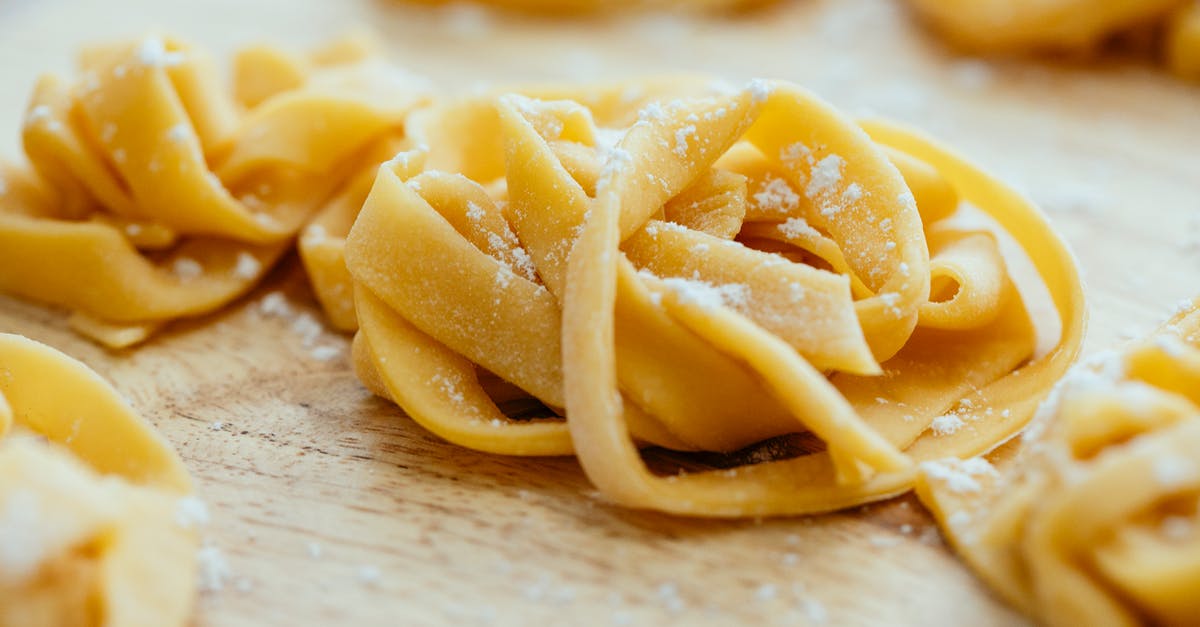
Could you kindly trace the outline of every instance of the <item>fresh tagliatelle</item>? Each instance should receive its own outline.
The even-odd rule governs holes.
[[[1044,624],[1056,626],[1193,625],[1200,623],[1200,432],[1200,299],[1189,303],[1153,336],[1079,367],[1066,377],[1026,432],[1019,455],[999,472],[983,459],[935,461],[922,466],[916,490],[962,558],[1007,601]]]
[[[583,88],[548,88],[442,104],[413,119],[410,132],[429,149],[404,153],[382,166],[345,245],[359,324],[354,346],[356,368],[367,387],[397,403],[413,420],[453,443],[483,451],[516,455],[575,455],[603,496],[620,505],[698,516],[727,517],[828,511],[892,496],[912,488],[917,461],[982,454],[1017,433],[1077,354],[1083,327],[1083,300],[1073,258],[1041,214],[1019,196],[931,141],[885,122],[857,124],[795,85],[757,81],[744,90],[712,91],[705,82],[683,79]],[[1035,329],[992,231],[955,220],[965,202],[988,216],[1024,250],[1051,296],[1062,330],[1054,348],[1035,356]],[[811,454],[722,470],[657,475],[645,465],[638,447],[729,453],[787,434],[809,434]],[[544,404],[543,418],[512,417],[501,410],[524,398]]]
[[[992,52],[1043,50],[1078,52],[1094,49],[1112,36],[1155,24],[1162,35],[1162,54],[1169,68],[1181,77],[1200,81],[1200,3],[1193,0],[909,0],[917,12],[934,28],[954,44],[968,49]]]
[[[420,82],[379,61],[361,44],[349,39],[304,57],[265,47],[250,48],[237,54],[232,91],[222,87],[207,56],[175,39],[154,38],[89,48],[80,55],[78,77],[70,81],[51,75],[38,81],[27,112],[22,137],[31,171],[7,165],[0,172],[0,291],[72,309],[75,329],[114,348],[138,343],[169,320],[214,311],[252,288],[291,245],[298,232],[312,221],[337,222],[338,202],[362,170],[371,171],[403,142],[405,116],[428,98]],[[352,298],[334,279],[343,269],[335,232],[328,243],[315,231],[306,233],[302,253],[320,297],[339,326],[353,328],[339,312],[338,303]]]
[[[188,625],[195,598],[197,535],[179,515],[181,499],[189,498],[193,486],[182,463],[168,443],[134,413],[108,384],[84,365],[48,347],[19,336],[0,334],[0,625],[44,626],[91,625]]]

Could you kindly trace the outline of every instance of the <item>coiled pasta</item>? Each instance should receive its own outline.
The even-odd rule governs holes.
[[[1003,474],[981,459],[930,463],[923,467],[916,489],[964,560],[1009,602],[1048,625],[1195,625],[1200,618],[1200,490],[1200,299],[1191,303],[1151,337],[1071,372],[1024,435],[1024,446]]]
[[[1168,67],[1179,76],[1194,80],[1200,79],[1200,2],[1192,0],[910,0],[918,13],[946,38],[960,47],[991,52],[1038,50],[1079,51],[1093,49],[1115,34],[1125,32],[1150,24],[1162,24],[1162,50]]]
[[[884,123],[857,125],[811,95],[789,84],[756,82],[745,90],[713,95],[696,81],[680,80],[574,90],[529,90],[543,99],[512,95],[439,106],[412,123],[412,133],[430,146],[383,165],[345,248],[360,326],[354,345],[356,368],[367,387],[395,401],[417,422],[449,441],[479,450],[516,455],[576,455],[600,493],[619,504],[689,515],[723,517],[828,511],[894,495],[912,487],[915,460],[981,454],[1018,431],[1076,354],[1082,330],[1082,298],[1073,259],[1038,211],[999,184],[928,141]],[[962,196],[994,219],[1024,247],[1052,295],[1064,330],[1054,350],[1034,358],[1034,329],[992,233],[952,222]],[[658,477],[642,462],[637,446],[729,453],[779,435],[807,432],[821,441],[815,454],[724,470]],[[542,419],[509,418],[499,407],[524,396],[549,408]],[[958,406],[966,424],[955,432],[930,428],[934,420]],[[418,158],[429,167],[421,173],[410,166]]]
[[[0,625],[185,625],[189,619],[195,596],[197,538],[194,530],[178,523],[179,501],[193,490],[185,467],[167,442],[133,412],[110,386],[85,366],[48,347],[19,336],[0,334],[0,556]]]
[[[33,172],[7,167],[0,174],[6,193],[0,197],[0,291],[73,309],[74,328],[112,347],[139,342],[168,320],[214,311],[252,288],[291,245],[294,236],[364,169],[373,169],[403,136],[404,117],[427,97],[418,81],[372,59],[363,45],[344,41],[304,58],[261,47],[244,50],[237,58],[233,93],[221,88],[208,57],[176,40],[151,37],[144,40],[89,48],[80,55],[80,78],[69,82],[51,75],[41,79],[34,90],[21,137]],[[336,311],[337,296],[326,277],[337,272],[336,243],[319,245],[313,236],[303,252],[322,300]]]

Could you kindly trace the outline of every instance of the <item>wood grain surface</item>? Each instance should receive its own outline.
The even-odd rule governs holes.
[[[196,622],[201,625],[474,625],[688,624],[993,625],[1020,624],[945,548],[930,521],[911,496],[828,517],[709,523],[616,509],[597,499],[573,459],[511,459],[475,453],[443,443],[359,387],[347,363],[347,338],[326,331],[314,344],[342,349],[335,360],[318,361],[290,318],[262,311],[263,294],[281,290],[295,312],[320,316],[293,257],[261,289],[220,314],[179,324],[137,351],[108,352],[72,335],[62,313],[0,297],[0,329],[41,340],[80,358],[113,382],[180,449],[214,515],[206,538],[228,558],[231,573],[222,590],[203,595]],[[1181,298],[1200,292],[1200,88],[1180,83],[1137,61],[1107,59],[1087,66],[1016,60],[993,63],[957,58],[918,30],[898,3],[881,0],[790,1],[745,17],[693,20],[659,16],[583,21],[501,17],[462,7],[428,8],[381,1],[219,0],[209,2],[0,0],[0,129],[0,155],[16,158],[20,115],[37,74],[66,70],[79,43],[155,30],[177,33],[224,56],[239,44],[264,40],[301,48],[355,28],[375,28],[395,61],[451,90],[533,79],[613,77],[694,69],[737,80],[759,76],[797,80],[852,112],[875,112],[912,123],[948,141],[1040,202],[1072,244],[1084,270],[1093,317],[1086,347],[1090,353],[1156,325]]]

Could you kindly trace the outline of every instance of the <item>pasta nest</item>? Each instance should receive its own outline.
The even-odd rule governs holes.
[[[1189,0],[910,0],[918,14],[949,40],[960,47],[984,51],[1018,51],[1033,50],[1086,51],[1097,47],[1114,34],[1133,31],[1148,25],[1155,28],[1163,56],[1169,68],[1181,77],[1200,81],[1200,3]]]
[[[188,622],[195,597],[197,540],[194,529],[178,520],[180,503],[192,490],[191,480],[174,450],[150,425],[139,418],[107,383],[80,363],[48,347],[19,336],[0,334],[0,516],[4,532],[0,545],[0,625],[140,624],[182,625]]]
[[[1200,300],[1193,301],[1150,338],[1132,344],[1120,353],[1108,353],[1068,375],[1025,435],[1023,448],[1006,473],[999,472],[982,461],[932,463],[923,469],[917,488],[922,500],[934,513],[962,557],[1008,601],[1048,625],[1194,625],[1200,617],[1200,602],[1195,593],[1200,573]]]
[[[0,173],[0,291],[70,308],[74,328],[109,346],[126,346],[141,341],[168,320],[216,311],[257,284],[315,215],[332,211],[360,172],[370,171],[403,145],[405,116],[428,98],[418,80],[374,59],[366,44],[348,39],[303,57],[264,47],[248,48],[237,55],[233,90],[223,89],[207,56],[175,40],[150,37],[143,40],[93,47],[79,55],[80,77],[72,81],[46,75],[35,85],[21,137],[33,171],[7,165]],[[338,243],[313,236],[303,248],[320,296],[337,313],[337,302],[351,297],[337,294]],[[353,328],[353,319],[334,315],[337,326]]]
[[[931,142],[885,122],[857,124],[802,89],[785,83],[754,82],[745,89],[713,92],[704,80],[666,79],[619,85],[540,89],[442,104],[412,118],[412,138],[429,146],[385,162],[348,237],[346,251],[360,327],[353,346],[359,378],[431,431],[452,442],[482,451],[518,455],[575,455],[604,497],[623,505],[697,516],[736,516],[825,512],[891,496],[911,488],[915,461],[979,454],[1016,433],[1076,354],[1082,329],[1082,299],[1073,259],[1039,212],[1015,194]],[[1023,247],[1052,295],[1063,331],[1054,349],[1035,356],[1035,331],[993,232],[954,221],[963,199],[979,208]],[[663,476],[649,471],[637,447],[731,453],[781,435],[806,433],[809,455],[720,470]],[[546,408],[538,420],[501,411],[524,398]],[[933,429],[935,419],[959,410],[963,429]]]

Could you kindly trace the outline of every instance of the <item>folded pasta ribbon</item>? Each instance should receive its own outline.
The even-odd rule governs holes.
[[[1024,436],[1022,450],[999,472],[982,459],[931,462],[923,467],[916,487],[921,500],[933,511],[947,538],[972,568],[1013,605],[1047,625],[1193,625],[1200,621],[1200,436],[1200,302],[1194,300],[1151,337],[1079,367],[1065,378]]]
[[[19,336],[0,334],[0,625],[183,625],[188,623],[195,596],[197,536],[177,520],[180,501],[193,490],[184,465],[166,441],[134,413],[110,386],[84,365],[48,347]]]
[[[885,123],[860,126],[791,84],[755,82],[746,90],[705,95],[683,80],[678,99],[666,94],[642,103],[640,118],[609,129],[596,122],[627,117],[609,90],[582,89],[576,98],[548,101],[513,95],[492,98],[487,112],[461,119],[430,112],[412,131],[430,144],[426,171],[418,173],[394,163],[382,167],[346,244],[360,328],[354,342],[355,366],[367,387],[397,403],[418,423],[451,442],[483,451],[519,455],[575,455],[604,496],[623,505],[690,515],[727,517],[829,511],[908,491],[914,478],[913,459],[980,454],[1024,426],[1038,400],[1075,357],[1082,331],[1082,299],[1073,259],[1039,212],[1010,191],[930,142]],[[1053,296],[1064,332],[1052,352],[1034,357],[1034,329],[992,233],[949,223],[962,196],[998,221],[1025,249]],[[808,432],[822,442],[819,453],[727,470],[658,477],[645,466],[637,446],[729,453],[780,435]],[[954,435],[929,430],[933,420],[963,403],[976,414]],[[548,409],[540,419],[510,418],[500,408],[521,397],[538,401]],[[486,111],[477,99],[466,110]]]
[[[963,48],[993,52],[1033,51],[1087,51],[1098,47],[1113,35],[1152,25],[1162,34],[1163,55],[1169,68],[1179,76],[1193,80],[1200,79],[1200,4],[1192,0],[910,0],[918,13],[947,39]]]
[[[403,135],[404,117],[426,98],[419,82],[373,59],[363,46],[346,41],[303,58],[266,48],[252,48],[238,55],[233,91],[222,88],[206,55],[175,40],[151,37],[141,41],[94,47],[80,54],[80,77],[72,82],[50,75],[38,81],[26,117],[22,141],[33,172],[9,167],[0,172],[0,183],[17,191],[0,196],[0,291],[73,309],[76,329],[114,347],[139,342],[168,320],[214,311],[253,287],[289,247],[297,232],[363,169],[377,166],[380,146],[392,147]],[[327,256],[308,258],[316,276],[328,265]]]

